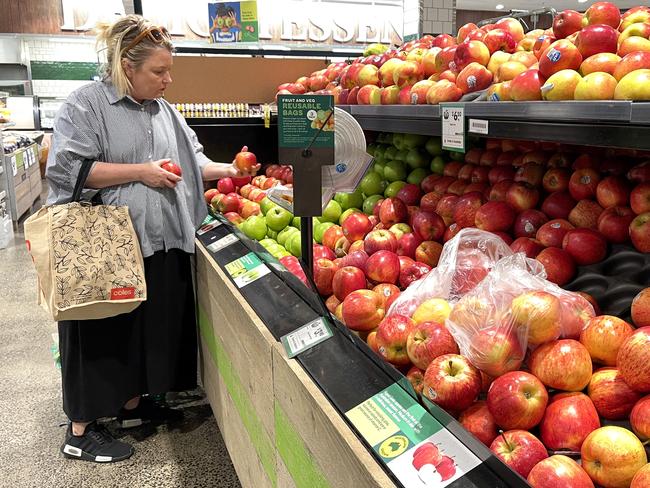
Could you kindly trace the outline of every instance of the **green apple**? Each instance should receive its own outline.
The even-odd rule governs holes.
[[[419,185],[424,178],[431,173],[425,168],[416,168],[408,175],[407,179],[407,183]]]
[[[284,247],[286,248],[288,252],[297,257],[301,257],[301,237],[300,233],[295,233],[290,236],[286,243]]]
[[[267,226],[265,221],[265,217],[258,215],[254,215],[247,218],[242,224],[242,230],[245,235],[250,238],[259,241],[265,238],[267,230]]]
[[[266,235],[268,238],[276,240],[278,235],[278,232],[269,228],[268,229],[268,224],[267,226],[267,233]]]
[[[321,244],[322,242],[324,232],[330,227],[337,224],[335,224],[331,222],[325,222],[321,223],[317,224],[319,225],[315,225],[313,229],[314,239],[317,243]]]
[[[403,143],[405,147],[411,149],[422,146],[427,142],[427,136],[415,134],[404,134],[403,139]]]
[[[377,144],[375,143],[371,143],[367,145],[366,152],[372,156],[374,156],[377,146]]]
[[[405,147],[404,144],[404,134],[398,133],[394,133],[393,136],[392,140],[392,144],[399,150],[403,149]]]
[[[281,245],[286,247],[286,242],[290,236],[297,232],[300,232],[296,228],[289,226],[284,229],[278,233],[277,242]]]
[[[378,143],[387,144],[390,142],[387,142],[387,133],[379,133],[377,136],[376,140]]]
[[[281,207],[276,205],[275,207],[270,209],[266,215],[266,222],[268,227],[278,232],[280,231],[289,225],[293,218],[293,216],[290,212],[285,209]]]
[[[432,160],[430,165],[430,169],[432,173],[439,174],[443,174],[445,164],[444,159],[440,156],[435,156]]]
[[[342,213],[340,218],[339,221],[339,225],[343,225],[342,224],[348,216],[354,213],[360,212],[362,211],[358,208],[349,208]]]
[[[334,200],[330,200],[324,210],[322,215],[319,220],[322,222],[332,222],[337,223],[343,210],[342,210],[341,206],[338,202]]]
[[[299,217],[293,217],[291,225],[299,230],[301,229],[301,218]]]
[[[272,245],[276,245],[278,244],[276,240],[268,238],[267,238],[260,240],[260,244],[264,247],[267,248]]]
[[[277,243],[274,244],[266,247],[267,252],[268,252],[273,256],[274,256],[280,252],[285,250],[283,246],[282,246]]]
[[[272,208],[277,207],[279,206],[276,204],[267,197],[265,197],[260,201],[259,205],[263,215],[266,215]]]
[[[383,195],[374,195],[367,197],[364,201],[362,208],[363,212],[368,215],[373,215],[373,210],[376,204],[379,200],[383,199]]]
[[[454,161],[463,162],[465,158],[465,154],[460,152],[450,151],[449,154],[449,158]]]
[[[425,144],[425,148],[428,153],[432,156],[439,156],[443,154],[441,137],[430,137]]]
[[[384,159],[388,161],[396,159],[395,158],[396,153],[397,155],[398,150],[395,146],[388,146],[385,152],[384,153]]]
[[[278,260],[284,257],[291,256],[291,255],[286,249],[282,248],[275,257]]]
[[[398,181],[405,180],[407,175],[404,163],[397,161],[389,161],[386,165],[384,169],[384,178],[389,182],[393,182]]]
[[[375,159],[380,158],[384,159],[384,155],[386,150],[388,146],[384,144],[377,144],[374,150],[374,152],[373,156]]]
[[[384,178],[386,162],[388,161],[378,161],[376,159],[373,165],[373,172],[378,174],[383,181]]]
[[[405,162],[408,155],[409,151],[408,149],[401,149],[403,150],[398,150],[396,154],[394,159],[398,161]]]
[[[398,192],[406,185],[406,181],[394,181],[387,186],[384,195],[387,198],[395,197]]]
[[[418,168],[422,168],[426,167],[429,163],[428,157],[425,156],[420,150],[416,149],[412,149],[408,151],[405,160],[409,167],[413,169]]]
[[[386,186],[381,176],[376,172],[368,172],[362,179],[359,186],[362,192],[367,196],[377,195],[382,193]]]
[[[340,205],[342,210],[344,211],[351,208],[359,208],[362,206],[363,200],[362,192],[360,188],[357,188],[354,192],[350,193],[344,193],[340,192],[336,194],[334,198]]]

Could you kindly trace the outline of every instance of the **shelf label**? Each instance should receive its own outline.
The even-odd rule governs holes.
[[[197,232],[197,235],[200,236],[218,227],[223,224],[221,222],[214,219],[211,222],[205,223],[201,226]]]
[[[458,152],[465,152],[465,125],[464,106],[461,104],[446,104],[441,107],[442,113],[442,147],[446,150]]]
[[[12,170],[13,176],[16,176],[17,174],[17,162],[15,154],[14,156],[11,156],[11,161],[10,159]]]
[[[473,119],[469,119],[469,132],[479,134],[488,135],[489,131],[489,122],[486,120]]]
[[[404,486],[424,488],[429,487],[446,487],[480,464],[482,462],[397,384],[394,384],[347,412],[346,416]]]
[[[226,265],[225,268],[228,273],[234,281],[238,288],[242,288],[268,274],[272,271],[252,252]]]
[[[320,343],[332,337],[333,333],[322,317],[308,323],[294,331],[281,337],[281,341],[289,358],[292,358]]]
[[[235,234],[229,234],[224,237],[214,242],[207,246],[208,250],[215,253],[236,242],[239,240]]]

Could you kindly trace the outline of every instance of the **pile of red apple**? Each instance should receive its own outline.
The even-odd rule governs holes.
[[[641,6],[630,9],[622,14],[617,6],[609,2],[596,2],[583,13],[567,9],[556,16],[551,29],[538,29],[525,33],[521,23],[510,17],[479,28],[473,22],[462,26],[455,37],[444,33],[435,37],[429,35],[378,55],[356,58],[352,64],[334,63],[324,69],[278,87],[278,94],[316,93],[333,95],[337,104],[431,104],[456,101],[466,94],[489,88],[488,99],[496,101],[565,100],[650,100],[650,7]]]

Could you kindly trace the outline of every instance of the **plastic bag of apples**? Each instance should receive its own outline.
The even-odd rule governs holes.
[[[491,377],[497,377],[520,368],[528,347],[534,348],[547,342],[562,338],[577,339],[588,322],[595,314],[592,305],[580,295],[563,289],[545,279],[546,275],[540,263],[528,258],[521,252],[503,258],[495,264],[491,271],[478,285],[456,302],[446,322],[446,326],[456,341],[462,354],[475,366]]]
[[[499,237],[492,233],[473,228],[464,228],[455,237],[446,243],[442,251],[437,267],[428,273],[424,277],[410,285],[397,299],[391,307],[387,315],[399,314],[411,317],[419,305],[432,298],[441,298],[446,300],[452,305],[481,282],[501,259],[507,256],[511,256],[513,252],[507,244]]]

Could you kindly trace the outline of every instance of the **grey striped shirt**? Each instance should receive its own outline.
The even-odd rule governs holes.
[[[48,205],[66,203],[71,199],[74,186],[81,165],[101,161],[115,163],[139,163],[168,158],[181,166],[183,180],[173,188],[151,188],[140,182],[135,182],[101,189],[100,193],[104,205],[127,205],[145,258],[157,251],[176,248],[190,253],[194,252],[194,232],[208,213],[204,202],[201,169],[210,161],[203,153],[203,148],[180,114],[164,99],[148,100],[141,104],[126,96],[120,99],[109,80],[87,84],[71,93],[55,118],[52,145],[48,158],[46,174],[49,185]],[[90,196],[97,191],[85,190],[84,197]]]

